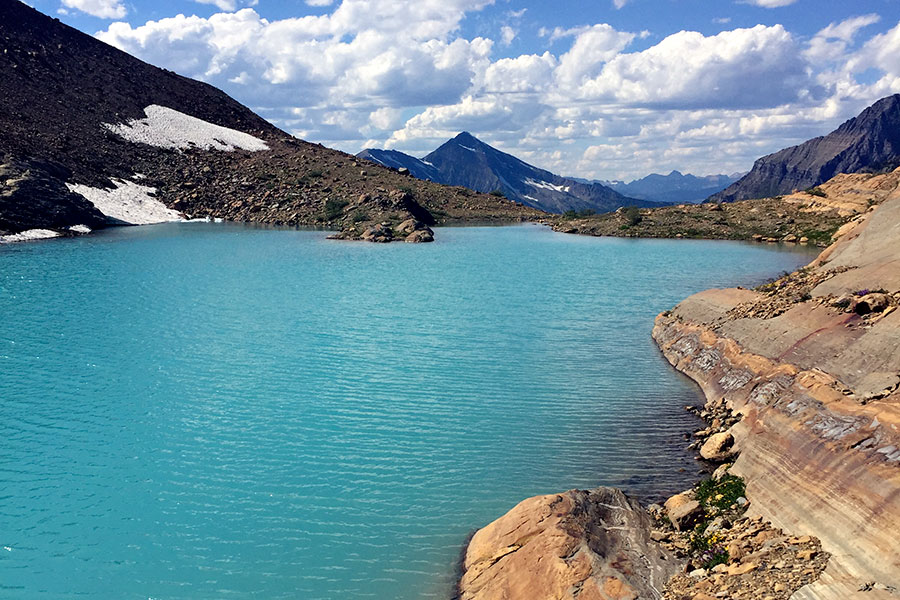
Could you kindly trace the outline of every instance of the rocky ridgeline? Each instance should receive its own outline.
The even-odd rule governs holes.
[[[805,189],[819,184],[830,179],[839,173],[854,173],[866,170],[873,171],[896,167],[900,158],[897,151],[900,146],[900,93],[880,100],[826,136],[818,137],[801,144],[758,159],[749,173],[721,192],[714,195],[713,199],[720,201],[731,201],[777,194],[785,194],[797,189]]]
[[[313,144],[291,139],[270,143],[270,151],[218,153],[192,151],[183,153],[180,162],[154,165],[145,181],[158,187],[158,195],[174,208],[191,216],[210,216],[234,221],[263,223],[287,226],[312,226],[339,230],[333,238],[372,241],[430,241],[432,225],[467,221],[508,222],[535,220],[544,213],[493,196],[419,180],[391,169]]]
[[[702,239],[726,239],[808,245],[826,247],[841,234],[841,228],[864,217],[878,205],[896,188],[900,173],[899,169],[888,174],[841,174],[814,188],[782,196],[724,203],[686,204],[651,209],[631,207],[623,208],[612,213],[597,215],[570,213],[547,223],[559,232],[601,236]]]

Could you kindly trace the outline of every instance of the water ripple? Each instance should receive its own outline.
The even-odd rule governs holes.
[[[648,497],[676,490],[692,479],[697,468],[679,436],[694,424],[681,407],[697,398],[695,388],[667,367],[648,337],[654,315],[697,289],[755,281],[805,262],[809,256],[731,243],[584,239],[533,227],[443,230],[432,246],[333,244],[320,233],[221,225],[173,224],[116,230],[74,240],[0,248],[0,594],[12,599],[75,598],[447,598],[451,589],[454,563],[466,535],[529,495],[608,483]]]

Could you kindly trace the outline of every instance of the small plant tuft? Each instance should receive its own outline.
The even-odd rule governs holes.
[[[813,196],[822,197],[827,197],[827,195],[819,186],[813,186],[803,191],[808,194]]]
[[[701,505],[705,509],[712,507],[722,510],[727,509],[737,502],[738,498],[745,496],[745,485],[742,478],[727,473],[722,479],[717,482],[711,479],[706,479],[700,482],[697,487],[695,493],[695,498]]]
[[[350,203],[344,200],[332,199],[326,200],[322,215],[323,220],[327,221],[331,221],[339,217],[343,213],[343,209]]]

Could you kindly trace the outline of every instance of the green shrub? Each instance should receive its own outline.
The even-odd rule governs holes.
[[[625,221],[625,224],[630,227],[639,224],[643,218],[640,212],[640,209],[634,206],[624,207],[621,213]]]
[[[354,212],[351,217],[352,221],[355,223],[361,222],[369,220],[369,216],[368,212],[362,209],[359,209]]]
[[[819,186],[815,186],[809,188],[805,190],[805,194],[806,193],[813,196],[822,197],[827,197],[827,195]]]
[[[589,209],[586,209],[581,211],[569,210],[565,211],[562,216],[567,219],[571,219],[586,218],[594,215],[597,213],[593,210]]]
[[[499,189],[495,189],[488,193],[492,196],[504,198],[506,198],[506,196],[503,191]]]
[[[330,221],[335,219],[343,213],[343,209],[350,203],[346,201],[335,199],[327,199],[324,208],[322,215],[325,221]]]

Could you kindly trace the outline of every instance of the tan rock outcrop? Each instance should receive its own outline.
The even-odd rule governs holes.
[[[466,550],[463,573],[459,585],[459,600],[536,600],[549,599],[614,600],[659,599],[665,583],[681,566],[670,554],[650,539],[650,520],[646,512],[633,500],[613,488],[600,488],[592,491],[572,491],[527,499],[474,535]]]
[[[697,381],[710,401],[724,398],[727,405],[744,418],[732,430],[740,454],[731,471],[745,478],[752,511],[786,530],[803,531],[816,535],[832,558],[821,580],[797,593],[793,598],[828,600],[890,597],[890,588],[900,589],[900,422],[900,311],[881,306],[877,314],[862,314],[834,307],[826,301],[829,296],[882,288],[890,298],[900,294],[900,190],[895,177],[890,190],[880,189],[885,203],[858,220],[809,267],[830,275],[805,298],[772,318],[733,317],[743,302],[766,302],[765,294],[743,290],[712,290],[693,296],[658,318],[653,335],[671,364]]]

